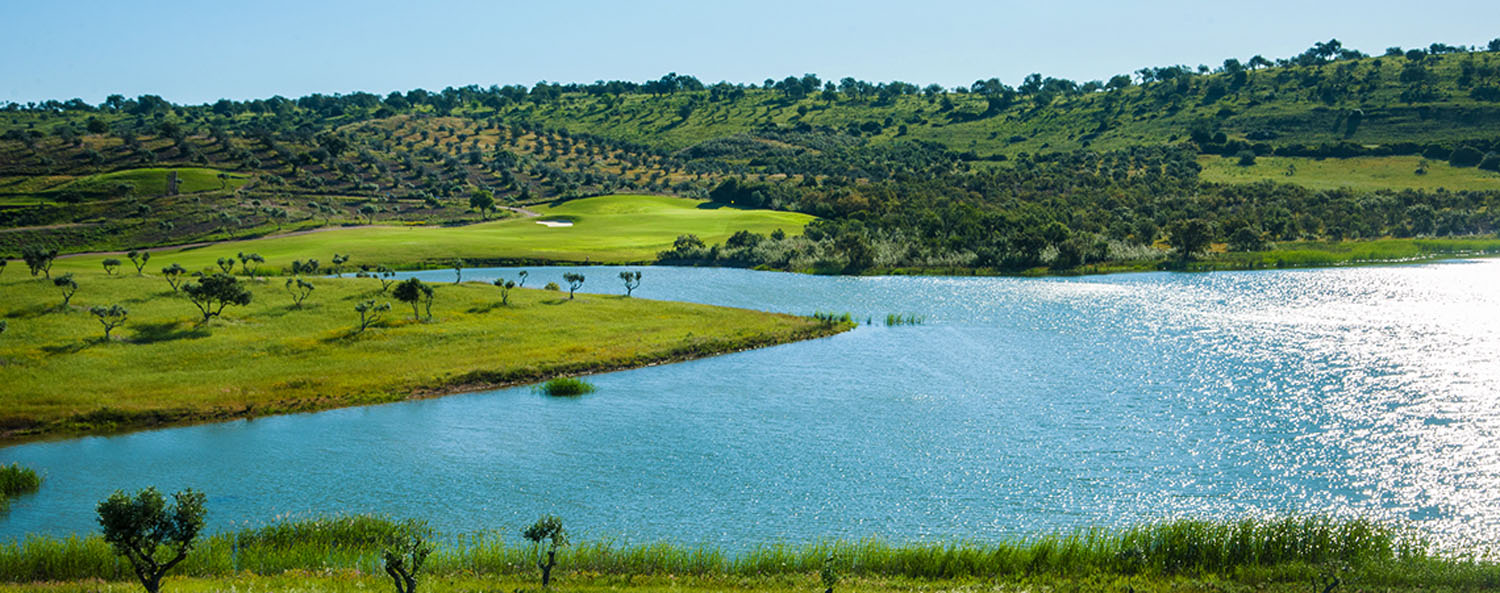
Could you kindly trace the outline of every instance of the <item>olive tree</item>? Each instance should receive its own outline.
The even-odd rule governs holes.
[[[234,277],[224,273],[217,273],[199,279],[195,282],[185,284],[182,289],[202,314],[202,323],[207,323],[212,317],[219,316],[228,305],[244,306],[250,304],[253,294]]]
[[[374,300],[367,300],[356,305],[354,309],[360,316],[359,326],[355,334],[363,333],[369,326],[379,322],[384,313],[390,311],[391,306],[388,302],[377,305]]]
[[[630,297],[634,289],[639,287],[642,275],[640,271],[631,272],[630,271],[620,272],[619,276],[624,283],[627,292],[625,296]]]
[[[343,254],[343,255],[335,253],[332,258],[332,269],[336,276],[341,278],[342,267],[351,257],[347,254]]]
[[[384,294],[395,281],[395,273],[391,268],[381,265],[375,270],[374,276],[378,278],[381,283],[380,293]]]
[[[310,259],[305,262],[300,260],[293,260],[291,271],[295,275],[311,275],[316,273],[319,268],[319,261],[315,259]]]
[[[416,593],[418,574],[426,559],[432,551],[432,547],[419,532],[402,534],[400,541],[390,548],[383,550],[383,562],[385,571],[393,580],[397,593]]]
[[[9,261],[0,256],[0,274],[3,274],[4,271]]]
[[[97,505],[96,510],[105,541],[117,553],[129,561],[138,579],[148,593],[159,593],[164,575],[186,558],[205,522],[204,495],[189,489],[174,493],[172,505],[168,507],[161,493],[154,488],[146,488],[131,496],[119,490]]]
[[[177,263],[174,263],[161,269],[161,273],[164,278],[172,288],[174,292],[178,292],[181,281],[184,275],[187,274],[187,270]]]
[[[542,587],[547,587],[550,583],[550,574],[556,563],[556,555],[558,548],[568,544],[567,535],[560,518],[550,515],[545,515],[523,531],[523,537],[533,543],[533,552],[535,561],[542,574]],[[545,560],[543,542],[548,543],[545,547]]]
[[[508,306],[508,296],[511,290],[515,288],[517,285],[514,281],[510,281],[500,278],[493,281],[493,284],[501,290],[502,300],[502,306]]]
[[[50,279],[50,269],[59,251],[54,248],[45,248],[34,245],[25,245],[22,250],[22,258],[30,270],[31,276],[36,277],[39,273]]]
[[[524,287],[524,284],[530,272],[523,270],[518,272],[518,276],[517,287]]]
[[[224,274],[231,274],[236,262],[235,258],[225,257],[217,258],[217,264]]]
[[[265,263],[264,258],[258,254],[239,252],[236,257],[241,262],[242,272],[247,275],[255,279],[259,264]]]
[[[454,259],[450,264],[456,274],[454,284],[457,284],[461,282],[461,274],[465,264],[464,260],[460,258],[461,259]]]
[[[472,209],[477,210],[481,213],[482,219],[487,219],[487,214],[495,208],[495,202],[493,192],[487,189],[477,189],[472,192],[469,200],[469,204]]]
[[[285,283],[285,288],[293,300],[293,307],[300,309],[304,300],[308,297],[315,288],[313,284],[304,280],[300,278],[288,278]]]
[[[145,252],[134,250],[132,250],[127,253],[127,258],[130,259],[133,265],[137,270],[138,276],[143,274],[143,269],[151,257],[150,252]]]
[[[108,307],[98,306],[94,306],[89,309],[90,313],[97,317],[104,329],[104,340],[109,341],[112,330],[124,324],[128,319],[128,309],[116,304]]]
[[[425,300],[427,304],[430,318],[430,304],[434,290],[419,279],[413,277],[399,283],[392,293],[398,300],[410,304],[413,309],[414,320],[420,320],[421,318],[418,307]]]
[[[63,301],[60,308],[66,308],[69,304],[72,296],[76,293],[78,286],[71,272],[52,280],[53,284],[59,288],[63,294]]]
[[[572,300],[574,296],[574,292],[583,285],[586,277],[582,274],[570,272],[564,274],[564,278],[569,286],[569,299]]]
[[[113,275],[116,269],[120,268],[122,261],[116,258],[105,258],[102,262],[102,266],[108,275]]]
[[[1207,221],[1200,219],[1189,219],[1185,220],[1174,221],[1168,228],[1169,237],[1168,242],[1177,252],[1178,256],[1185,261],[1193,258],[1195,254],[1207,247],[1212,239],[1213,229]]]

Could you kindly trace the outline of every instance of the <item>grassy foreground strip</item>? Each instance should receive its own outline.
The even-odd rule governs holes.
[[[178,263],[192,271],[214,266],[218,258],[235,257],[240,252],[256,252],[267,260],[266,270],[272,273],[289,267],[293,260],[319,259],[326,264],[334,253],[351,255],[350,265],[384,265],[396,268],[441,267],[457,257],[474,262],[532,261],[612,263],[653,262],[660,251],[670,249],[678,235],[695,234],[710,244],[722,242],[741,229],[767,235],[778,228],[789,235],[799,235],[813,217],[801,213],[716,207],[708,202],[682,198],[637,195],[600,197],[568,201],[553,207],[533,206],[540,218],[517,218],[458,227],[409,226],[371,226],[241,241],[224,242],[202,247],[163,250],[152,254],[152,264]],[[120,255],[91,255],[58,259],[55,271],[98,271],[103,259]],[[540,221],[568,221],[572,226],[545,226]]]
[[[648,365],[828,335],[848,327],[790,315],[583,293],[571,301],[565,292],[513,289],[505,306],[496,287],[477,283],[436,285],[430,321],[414,321],[412,308],[382,289],[379,279],[307,279],[315,288],[300,308],[294,307],[281,279],[249,281],[254,298],[249,306],[230,307],[206,326],[186,295],[172,291],[164,279],[127,273],[75,273],[77,292],[65,309],[58,286],[13,271],[0,280],[1,314],[9,327],[0,339],[0,442],[51,433],[86,433],[174,423],[254,416],[401,400],[409,397],[544,380],[552,377]],[[130,319],[108,340],[90,307],[127,307]],[[366,301],[393,305],[379,322],[360,334],[356,306]],[[535,285],[562,280],[540,272],[530,278]]]
[[[1094,529],[994,543],[962,542],[895,544],[873,539],[757,547],[735,554],[714,547],[586,541],[560,549],[556,587],[565,590],[819,590],[821,572],[833,572],[840,583],[835,590],[874,591],[961,589],[1037,590],[1042,587],[1069,590],[1206,591],[1272,590],[1303,591],[1320,578],[1338,578],[1347,590],[1485,590],[1500,586],[1500,566],[1490,561],[1429,555],[1423,543],[1401,532],[1366,521],[1287,516],[1279,519],[1228,521],[1175,520],[1121,529]],[[380,549],[414,525],[372,517],[357,516],[283,523],[213,536],[201,542],[166,585],[170,591],[221,590],[229,585],[256,590],[380,590],[389,586],[379,564]],[[0,544],[0,582],[22,584],[5,590],[133,590],[131,570],[98,536],[64,538],[34,537]],[[514,535],[488,533],[442,540],[423,568],[424,591],[535,589],[537,571],[531,545]]]

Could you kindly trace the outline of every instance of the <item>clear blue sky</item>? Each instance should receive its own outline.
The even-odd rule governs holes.
[[[96,104],[109,94],[158,94],[176,103],[360,91],[383,93],[414,88],[609,79],[646,80],[673,71],[712,81],[754,82],[811,72],[828,79],[852,76],[872,81],[900,80],[954,86],[993,76],[1013,85],[1030,72],[1085,81],[1159,64],[1219,65],[1225,57],[1286,57],[1334,36],[1350,47],[1377,54],[1390,45],[1481,44],[1500,36],[1500,1],[1454,0],[1439,2],[1221,2],[1164,0],[1076,2],[1058,1],[998,2],[934,0],[793,1],[657,0],[488,2],[482,1],[119,1],[31,2],[0,0],[0,102],[79,98]]]

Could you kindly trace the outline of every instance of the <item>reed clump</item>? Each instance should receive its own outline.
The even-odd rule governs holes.
[[[41,477],[33,470],[14,463],[8,466],[0,466],[0,512],[7,510],[9,505],[9,499],[15,497],[36,492],[40,487]]]
[[[595,388],[592,384],[576,378],[568,377],[561,377],[552,379],[540,385],[538,389],[547,395],[560,397],[569,396],[578,396],[594,392]]]

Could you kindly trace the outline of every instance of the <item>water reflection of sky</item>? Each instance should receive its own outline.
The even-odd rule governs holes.
[[[511,527],[545,511],[561,514],[582,533],[724,544],[877,535],[898,539],[1002,537],[1089,525],[1118,525],[1167,516],[1220,517],[1302,511],[1410,522],[1447,543],[1495,541],[1500,528],[1500,261],[1475,261],[1411,266],[1205,274],[1144,274],[1058,279],[956,278],[828,278],[734,270],[649,268],[637,296],[796,312],[845,311],[880,322],[887,313],[918,313],[928,320],[919,327],[868,327],[829,339],[597,377],[598,394],[576,400],[552,400],[518,389],[411,403],[8,448],[0,458],[40,467],[49,477],[42,494],[19,500],[0,533],[91,531],[91,505],[114,487],[193,485],[209,492],[216,526],[292,513],[379,512],[426,518],[448,532]],[[617,292],[617,269],[584,267],[586,291]],[[528,285],[540,285],[576,268],[532,268]],[[464,270],[465,278],[514,277],[514,270]],[[418,274],[451,282],[451,270]]]

